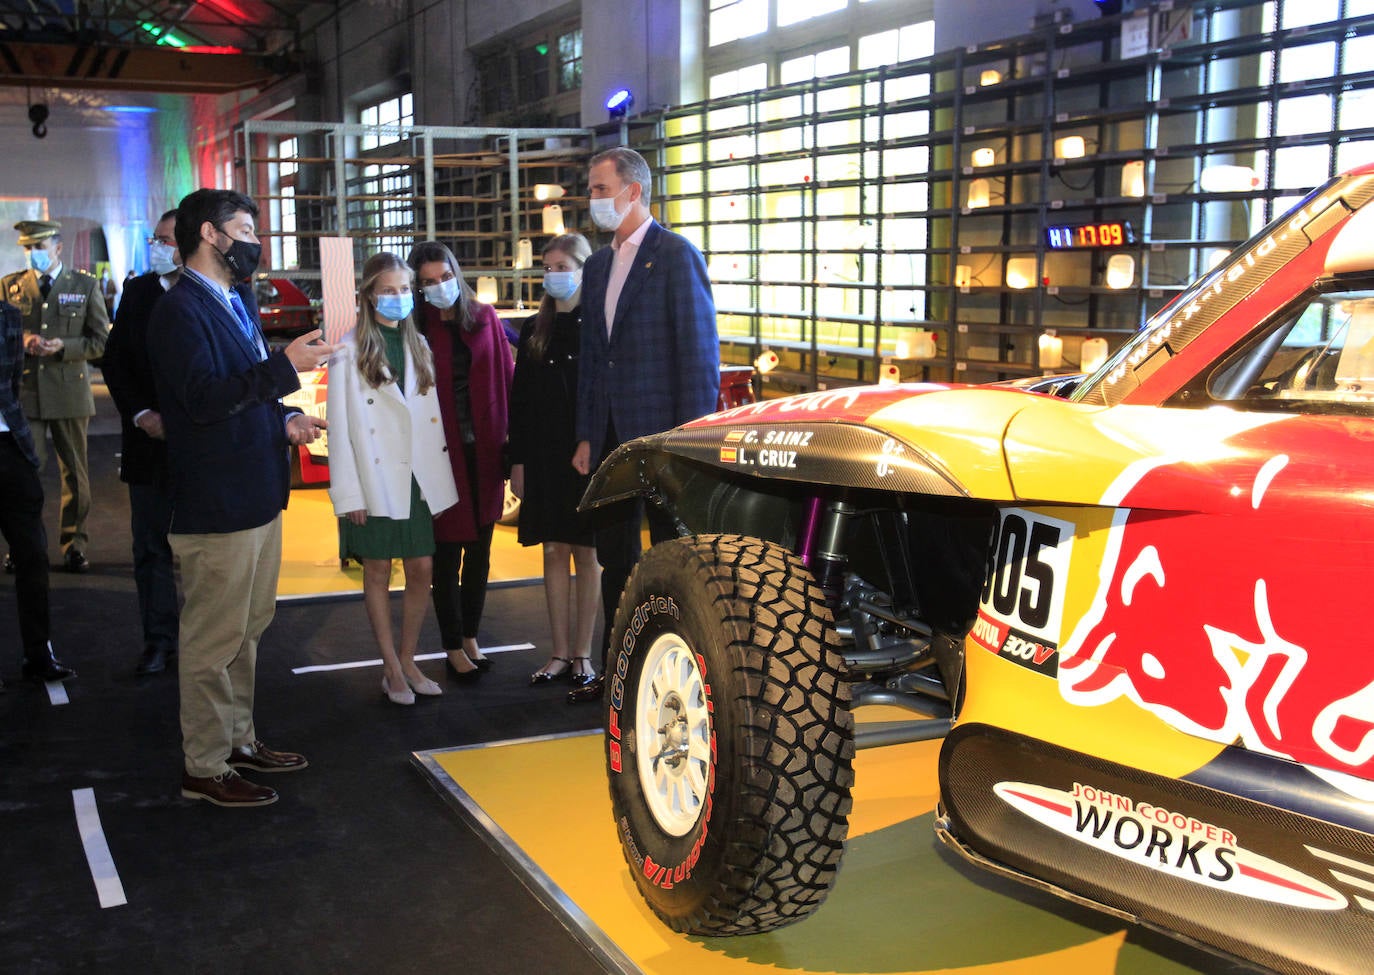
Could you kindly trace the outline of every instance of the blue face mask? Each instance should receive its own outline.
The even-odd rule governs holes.
[[[552,297],[557,300],[567,300],[576,294],[581,284],[581,269],[574,271],[546,271],[543,280],[544,290]]]
[[[413,310],[414,304],[414,297],[412,293],[407,292],[402,294],[391,294],[379,295],[375,297],[375,306],[378,317],[388,321],[399,322],[409,317]]]
[[[40,274],[45,272],[52,266],[52,256],[50,252],[45,249],[36,249],[28,250],[28,261],[31,267]]]

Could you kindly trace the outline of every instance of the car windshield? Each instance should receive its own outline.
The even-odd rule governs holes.
[[[1300,229],[1338,197],[1327,195],[1347,179],[1339,176],[1303,199],[1298,205],[1271,222],[1163,308],[1073,392],[1072,401],[1107,406],[1117,404],[1141,384],[1148,375],[1200,335],[1213,322],[1310,243]]]

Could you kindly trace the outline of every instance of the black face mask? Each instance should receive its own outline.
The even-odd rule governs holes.
[[[256,270],[260,260],[262,248],[261,244],[232,239],[228,250],[219,252],[224,260],[235,282],[247,282]]]

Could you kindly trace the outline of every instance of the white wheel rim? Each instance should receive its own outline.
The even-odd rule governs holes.
[[[662,831],[677,838],[686,835],[697,822],[707,797],[710,769],[710,724],[703,678],[692,650],[676,632],[659,636],[646,651],[636,709],[638,768],[642,790],[651,813]]]

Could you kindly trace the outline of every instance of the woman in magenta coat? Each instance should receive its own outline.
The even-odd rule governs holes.
[[[477,638],[486,592],[493,530],[503,510],[505,472],[503,456],[507,435],[509,394],[513,371],[511,350],[502,325],[493,308],[476,300],[450,250],[440,242],[418,242],[408,258],[424,297],[416,312],[433,354],[440,411],[459,500],[434,520],[436,548],[433,561],[433,601],[449,666],[457,677],[471,679],[489,666],[489,659],[481,653]]]

